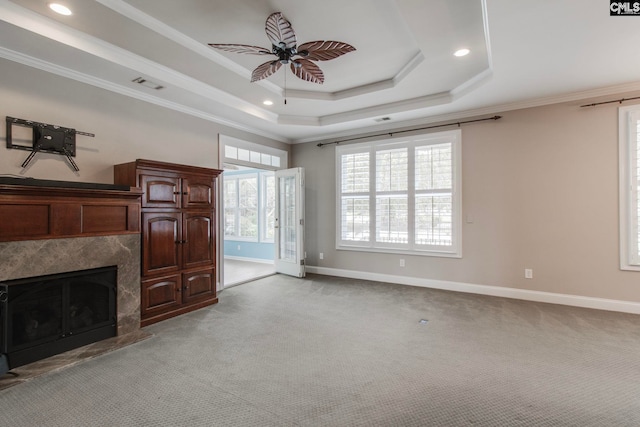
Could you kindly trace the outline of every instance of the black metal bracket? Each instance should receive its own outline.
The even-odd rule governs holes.
[[[75,135],[77,134],[91,137],[95,137],[95,134],[80,131],[70,128],[6,116],[6,145],[8,149],[19,149],[26,150],[31,152],[21,166],[25,169],[38,152],[43,152],[64,155],[74,170],[79,171],[78,166],[72,158],[76,156],[76,146]],[[13,126],[20,126],[32,129],[32,139],[30,144],[21,145],[14,143],[12,135]]]

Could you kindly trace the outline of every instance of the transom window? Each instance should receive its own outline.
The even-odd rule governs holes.
[[[461,257],[461,211],[460,130],[451,131],[419,135],[401,140],[387,140],[336,147],[336,158],[338,174],[337,196],[337,249],[411,253],[426,255]]]

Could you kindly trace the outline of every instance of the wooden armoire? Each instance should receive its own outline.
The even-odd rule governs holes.
[[[216,180],[222,171],[213,169],[139,159],[133,162],[114,165],[114,183],[142,188],[141,219],[141,327],[218,302],[216,290]]]

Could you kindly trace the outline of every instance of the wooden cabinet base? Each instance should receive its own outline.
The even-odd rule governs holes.
[[[153,316],[147,317],[143,316],[141,320],[141,327],[148,326],[158,322],[196,310],[202,308],[218,303],[218,297],[211,299],[181,307],[177,309]]]

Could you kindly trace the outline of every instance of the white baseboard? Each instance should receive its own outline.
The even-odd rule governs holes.
[[[232,256],[225,255],[224,257],[223,255],[223,259],[228,259],[233,260],[246,261],[273,265],[275,261],[271,260],[261,259],[244,257]]]
[[[375,281],[422,287],[445,290],[493,296],[523,300],[556,304],[636,314],[640,314],[640,303],[633,302],[554,293],[467,283],[382,274],[358,271],[312,266],[306,266],[306,272],[341,277]]]

